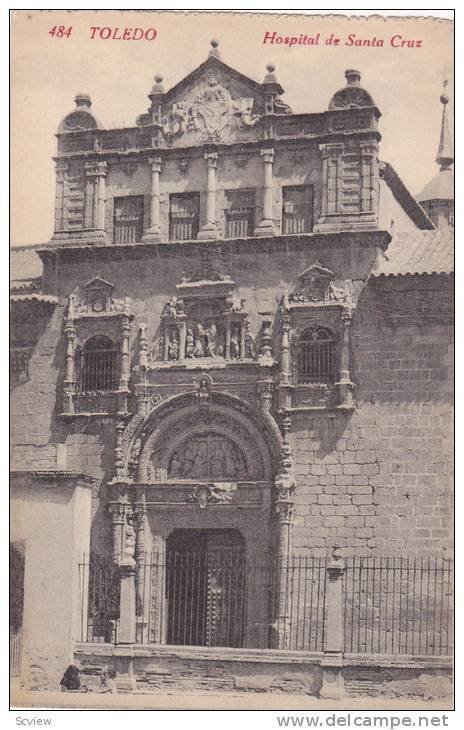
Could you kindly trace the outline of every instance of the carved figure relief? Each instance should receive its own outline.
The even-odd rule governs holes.
[[[124,528],[122,562],[124,565],[135,566],[135,557],[136,535],[134,525],[134,518],[132,515],[128,514],[126,518],[126,523]]]
[[[174,453],[171,458],[168,470],[168,477],[172,479],[195,479],[228,480],[247,480],[247,471],[245,459],[238,447],[228,438],[219,434],[207,433],[200,435],[194,436],[180,446]]]
[[[256,359],[257,353],[249,327],[248,314],[245,308],[245,301],[234,294],[235,285],[230,277],[219,272],[212,264],[209,256],[205,254],[200,265],[190,277],[184,276],[176,287],[178,294],[171,297],[164,307],[161,316],[161,331],[154,341],[150,350],[147,345],[149,366],[155,367],[157,362],[171,362],[200,359],[213,361],[219,358],[227,360]]]

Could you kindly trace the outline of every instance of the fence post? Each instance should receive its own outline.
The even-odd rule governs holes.
[[[344,695],[344,682],[342,673],[344,644],[343,588],[343,578],[345,570],[345,563],[338,553],[338,549],[334,547],[331,558],[326,567],[326,598],[325,602],[326,620],[326,628],[324,646],[324,655],[321,661],[321,665],[323,676],[322,686],[320,692],[322,698],[334,699]]]

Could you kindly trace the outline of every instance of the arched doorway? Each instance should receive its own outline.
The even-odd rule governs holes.
[[[217,646],[238,647],[243,646],[245,621],[245,541],[240,532],[234,529],[175,529],[167,539],[166,562],[167,643],[178,645]]]

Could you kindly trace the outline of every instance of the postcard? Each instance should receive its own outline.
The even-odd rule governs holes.
[[[15,10],[12,14],[12,89],[11,406],[10,665],[13,705],[27,707],[148,709],[435,710],[452,708],[454,580],[453,525],[453,321],[454,265],[453,23],[442,18],[224,11]]]

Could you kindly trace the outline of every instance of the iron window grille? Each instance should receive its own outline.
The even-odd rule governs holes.
[[[143,196],[126,196],[114,198],[114,220],[113,224],[114,236],[114,242],[117,244],[125,244],[137,242],[141,240],[143,233]]]
[[[33,347],[29,345],[15,345],[10,348],[10,370],[11,384],[14,385],[25,382],[29,379],[29,363],[32,353]]]
[[[225,212],[226,229],[224,234],[228,238],[239,238],[253,235],[255,220],[255,190],[235,190],[233,191],[226,191],[226,200],[227,206]]]
[[[283,188],[282,226],[284,234],[297,234],[309,232],[313,229],[313,186],[289,186]]]
[[[77,391],[81,393],[116,390],[118,386],[117,373],[117,367],[118,351],[111,340],[105,336],[94,336],[87,341],[81,351],[77,351]]]
[[[298,352],[298,383],[304,384],[315,383],[320,383],[331,384],[335,381],[336,371],[336,344],[335,339],[330,330],[318,326],[310,328],[303,333],[300,338]]]
[[[199,230],[199,204],[200,200],[199,193],[170,194],[169,231],[169,236],[170,240],[190,240],[196,238]]]

